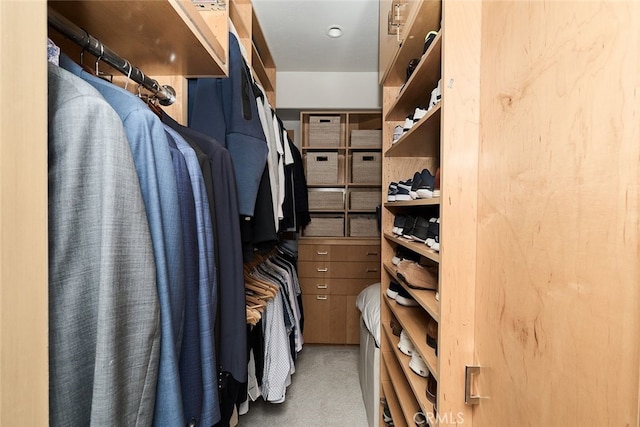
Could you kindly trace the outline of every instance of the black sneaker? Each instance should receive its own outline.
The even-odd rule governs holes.
[[[418,302],[414,299],[404,287],[400,286],[400,288],[395,298],[396,302],[401,305],[409,307],[414,306],[419,306]]]
[[[427,238],[425,244],[432,249],[439,252],[439,232],[440,218],[431,218],[429,221],[429,229]]]
[[[395,255],[392,259],[392,264],[397,266],[402,260],[408,260],[418,262],[420,258],[420,255],[410,250],[403,246],[398,245],[395,249]]]
[[[414,200],[418,198],[417,189],[421,186],[422,180],[421,174],[420,172],[416,172],[413,177],[412,181],[412,185],[410,189],[410,193],[409,193],[412,200]]]
[[[413,232],[413,229],[417,220],[417,217],[410,215],[406,217],[402,235],[404,237],[411,240],[411,236]]]
[[[416,188],[416,197],[421,199],[432,198],[434,197],[435,178],[428,169],[423,169],[420,175],[420,184]]]
[[[410,191],[413,184],[413,181],[410,179],[406,181],[399,181],[398,183],[397,192],[395,196],[395,201],[408,201],[412,200],[410,196]]]
[[[437,35],[438,33],[435,31],[430,31],[425,37],[424,45],[422,54],[424,55],[427,51],[430,46]]]
[[[388,288],[387,287],[386,294],[387,296],[392,299],[396,299],[398,294],[401,289],[403,289],[401,285],[393,281],[391,281]]]
[[[404,216],[399,215],[395,216],[394,221],[392,232],[393,234],[401,236],[404,225],[406,218],[405,216]]]
[[[422,217],[417,217],[414,227],[412,231],[411,236],[412,240],[419,241],[417,242],[425,243],[427,239],[430,222],[426,218]]]
[[[387,201],[390,202],[396,201],[396,196],[398,189],[398,184],[395,182],[391,182],[389,185],[388,190]]]

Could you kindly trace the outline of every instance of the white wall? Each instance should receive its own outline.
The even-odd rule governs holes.
[[[276,99],[278,109],[295,109],[299,110],[326,109],[370,109],[381,108],[381,90],[379,85],[377,72],[276,72]]]

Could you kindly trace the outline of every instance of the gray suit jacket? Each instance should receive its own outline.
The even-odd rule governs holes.
[[[131,152],[120,118],[93,87],[65,70],[49,64],[48,80],[49,136],[49,252],[50,425],[55,426],[119,425],[124,426],[151,425],[153,417],[160,346],[159,304],[157,295],[154,257],[145,208]]]

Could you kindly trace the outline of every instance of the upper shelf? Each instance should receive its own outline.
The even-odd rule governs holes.
[[[429,48],[422,57],[418,65],[392,105],[386,115],[385,120],[389,121],[394,120],[404,120],[419,105],[427,106],[430,99],[431,92],[436,86],[441,74],[442,32],[439,32],[431,44]]]
[[[227,11],[208,12],[210,18],[206,21],[190,0],[159,0],[151,2],[147,0],[113,1],[79,1],[48,1],[50,6],[75,24],[83,28],[103,44],[150,76],[177,75],[188,77],[212,76],[219,77],[228,75],[228,65],[227,36],[228,32]]]
[[[404,26],[401,37],[402,43],[385,74],[382,80],[383,86],[400,86],[406,81],[406,69],[410,60],[421,56],[424,44],[424,39],[429,31],[439,31],[441,24],[441,10],[442,8],[440,0],[420,0],[411,10]]]

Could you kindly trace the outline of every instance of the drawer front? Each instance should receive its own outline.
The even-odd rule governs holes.
[[[299,261],[298,266],[298,273],[299,277],[319,278],[353,278],[374,279],[379,280],[380,276],[380,264],[378,261],[372,262],[333,262],[311,261]]]
[[[334,278],[324,278],[300,277],[299,279],[302,292],[303,295],[321,295],[325,294],[334,295],[357,296],[363,289],[372,284],[379,281],[379,277],[376,279],[352,278],[354,279]]]
[[[336,261],[340,262],[349,261],[373,261],[380,262],[380,245],[325,245],[320,244],[316,245],[299,245],[299,261]]]
[[[302,295],[304,309],[305,321],[305,326],[303,334],[303,339],[306,344],[316,343],[327,344],[346,344],[346,297],[342,296],[328,295]]]

